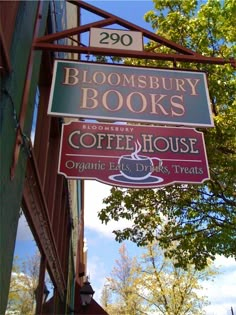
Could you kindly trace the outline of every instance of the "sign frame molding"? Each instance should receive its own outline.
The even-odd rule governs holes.
[[[48,115],[55,116],[61,116],[75,118],[95,119],[119,121],[126,122],[149,123],[156,124],[177,126],[202,127],[214,127],[214,123],[212,115],[209,93],[208,92],[207,76],[205,72],[189,70],[177,69],[148,67],[142,66],[141,67],[135,66],[124,65],[116,64],[106,64],[94,62],[80,61],[66,60],[56,59],[54,64],[52,84],[51,85],[51,89],[48,106]],[[201,87],[202,89],[204,86],[204,93],[205,91],[204,100],[206,101],[206,105],[201,105],[200,110],[206,110],[208,123],[201,123],[200,121],[190,122],[186,121],[170,120],[162,120],[157,117],[152,119],[143,118],[140,116],[136,118],[124,116],[120,117],[115,115],[111,116],[103,114],[97,114],[91,111],[93,113],[82,113],[84,112],[71,113],[65,110],[63,111],[52,110],[55,93],[55,88],[60,89],[60,88],[56,86],[56,81],[58,77],[58,70],[61,64],[69,64],[77,66],[86,67],[86,66],[90,68],[95,67],[106,69],[111,69],[115,68],[119,69],[124,69],[124,73],[127,71],[137,70],[137,73],[141,72],[148,72],[146,73],[154,72],[174,74],[178,73],[179,75],[187,73],[192,75],[195,74],[198,76],[202,76]],[[190,111],[189,104],[188,109],[190,113]],[[206,117],[206,113],[204,113],[204,117]]]
[[[115,186],[119,186],[125,188],[145,189],[146,188],[158,188],[168,186],[175,184],[201,184],[206,181],[210,179],[210,172],[209,168],[207,155],[203,132],[199,131],[194,128],[187,127],[181,128],[169,126],[168,127],[158,126],[159,127],[153,126],[146,126],[142,125],[140,126],[134,125],[102,123],[92,122],[73,121],[73,120],[69,122],[62,125],[62,131],[60,145],[58,168],[58,174],[64,175],[66,179],[87,180],[95,180],[108,185]],[[94,177],[78,176],[69,176],[65,172],[61,171],[62,157],[64,154],[63,150],[63,146],[65,139],[65,130],[74,124],[76,124],[82,128],[83,124],[88,126],[88,125],[92,126],[96,125],[99,129],[99,126],[117,127],[121,127],[127,128],[134,127],[134,129],[144,128],[148,128],[149,130],[153,129],[172,130],[189,131],[193,133],[198,135],[202,142],[201,143],[203,151],[201,152],[201,156],[204,160],[204,166],[206,170],[204,174],[205,177],[200,181],[173,180],[164,184],[160,184],[152,183],[149,185],[143,185],[144,187],[136,181],[136,185],[134,185],[134,181],[130,184],[119,182],[113,182],[105,180],[95,176]],[[102,156],[96,155],[92,156],[98,160]],[[198,159],[194,160],[195,163],[199,162]],[[118,155],[112,158],[118,159]],[[78,154],[78,156],[83,156],[83,154]],[[106,156],[107,159],[110,156]],[[184,162],[185,160],[180,161]]]

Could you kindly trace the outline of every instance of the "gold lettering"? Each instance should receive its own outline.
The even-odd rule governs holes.
[[[111,73],[109,74],[107,80],[108,78],[108,83],[113,86],[115,85],[116,86],[120,84],[121,79],[118,73]]]
[[[182,90],[182,91],[186,92],[186,90],[184,88],[185,81],[182,79],[176,79],[176,90],[178,91]]]
[[[72,148],[79,149],[79,145],[77,143],[77,146],[74,142],[74,141],[73,137],[77,135],[80,135],[80,131],[74,131],[69,135],[68,140],[69,143]]]
[[[107,134],[107,145],[106,149],[112,149],[112,145],[111,144],[113,140],[116,136],[115,134]],[[113,148],[114,150],[114,147]]]
[[[186,138],[180,138],[180,142],[183,146],[182,148],[181,146],[180,152],[183,153],[188,153],[189,149],[189,147],[187,143],[186,142]],[[184,146],[185,148],[186,149],[183,148]]]
[[[173,88],[173,78],[168,78],[162,77],[162,79],[163,89],[168,90],[172,90]],[[169,87],[169,88],[165,85],[167,85],[166,82],[169,81],[170,82]]]
[[[142,151],[143,153],[148,152],[154,152],[153,148],[152,147],[152,141],[153,135],[147,134],[142,134],[143,141],[142,142]]]
[[[123,103],[123,99],[121,93],[115,90],[110,90],[106,91],[103,95],[102,100],[103,105],[107,110],[111,111],[115,112],[113,111],[117,111],[122,108]],[[112,93],[116,95],[117,95],[118,102],[117,103],[115,108],[110,108],[107,102],[107,99],[109,95],[110,94]],[[114,105],[114,97],[112,98],[112,102],[113,104],[111,105]]]
[[[137,92],[133,92],[128,95],[126,100],[127,106],[131,112],[136,113],[141,113],[145,111],[147,106],[147,102],[145,96],[141,93]],[[140,96],[142,104],[141,103],[141,107],[140,110],[136,110],[132,107],[132,103],[131,100],[134,95],[136,95]]]
[[[158,114],[158,110],[159,108],[164,115],[168,115],[168,112],[164,109],[163,105],[159,103],[160,101],[164,99],[167,95],[161,94],[150,94],[151,98],[151,106],[152,110],[151,111],[152,114]]]
[[[74,85],[78,84],[79,80],[78,78],[79,70],[75,68],[65,67],[64,68],[64,82],[63,80],[62,84],[67,85]]]
[[[161,152],[165,152],[169,150],[169,147],[170,145],[167,139],[163,137],[159,137],[155,138],[154,142],[154,146],[157,151]],[[158,145],[158,141],[160,141],[161,142],[159,148]]]
[[[125,150],[133,150],[134,149],[133,146],[131,146],[130,142],[133,141],[134,136],[132,135],[126,135],[126,146]]]
[[[175,96],[172,96],[170,100],[171,104],[173,107],[173,109],[171,107],[171,112],[172,116],[183,116],[185,112],[185,109],[182,103],[183,103],[183,95],[179,96],[177,95],[173,95]],[[179,103],[175,102],[175,99],[177,99],[181,100],[181,103]],[[175,108],[180,110],[180,112],[179,113],[175,111],[174,110]]]
[[[98,133],[97,136],[98,137],[97,140],[98,140],[97,149],[102,149],[102,140],[106,138],[106,134],[102,133]]]
[[[81,82],[91,84],[92,83],[91,79],[90,82],[87,77],[88,71],[87,70],[83,70],[83,81]]]
[[[123,86],[127,86],[125,85],[128,84],[128,86],[135,87],[134,79],[134,75],[132,75],[129,77],[125,74],[123,74]]]
[[[85,148],[93,148],[95,146],[96,142],[96,136],[93,134],[89,133],[85,133],[81,135],[80,140],[81,145]],[[85,138],[87,137],[88,137],[90,138],[87,138],[87,141],[86,140],[86,139],[85,139],[86,142],[85,141],[84,143],[84,138]],[[88,139],[90,140],[89,142]]]
[[[138,76],[138,80],[137,78],[138,84],[138,88],[145,88],[147,86],[146,77],[147,76]]]
[[[150,88],[154,89],[158,89],[159,87],[158,77],[149,76],[151,77],[149,77],[150,83]]]
[[[199,150],[194,150],[194,146],[197,142],[197,139],[195,138],[189,138],[190,145],[191,151],[188,153],[199,153]]]
[[[106,81],[106,75],[102,72],[94,72],[93,77],[94,84],[95,83],[99,85],[101,85],[105,83]]]
[[[81,108],[93,109],[97,107],[98,106],[98,102],[96,98],[98,94],[97,90],[96,90],[92,88],[81,88],[82,92],[82,103]]]
[[[124,150],[124,143],[122,146],[120,142],[122,142],[124,140],[125,136],[123,135],[118,134],[117,136],[116,134],[117,140],[116,150]]]
[[[200,80],[201,79],[193,79],[193,80],[186,78],[186,79],[190,86],[192,90],[191,95],[198,95],[196,91],[196,87],[198,83]],[[195,84],[191,82],[194,81],[195,81]]]

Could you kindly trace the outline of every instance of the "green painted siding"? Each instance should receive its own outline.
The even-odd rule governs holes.
[[[1,80],[0,86],[1,90],[0,113],[0,294],[0,314],[4,314],[7,302],[9,286],[15,243],[24,180],[27,157],[27,151],[21,147],[20,155],[14,179],[10,181],[10,169],[12,161],[16,132],[17,121],[14,117],[15,112],[18,118],[19,115],[28,59],[32,42],[32,38],[38,3],[37,1],[21,1],[15,27],[15,31],[11,48],[11,58],[12,72]],[[29,137],[31,129],[35,95],[38,80],[41,52],[35,52],[33,74],[31,84],[30,96],[27,111],[24,133]],[[48,11],[48,1],[43,1],[43,15],[41,22],[40,35],[44,35]]]

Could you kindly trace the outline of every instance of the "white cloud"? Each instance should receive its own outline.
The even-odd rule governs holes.
[[[85,182],[85,198],[84,203],[85,211],[84,215],[85,215],[85,227],[91,229],[107,237],[115,237],[112,233],[113,230],[122,228],[130,226],[131,222],[127,220],[111,221],[106,225],[101,223],[97,215],[100,210],[105,206],[102,201],[105,197],[109,196],[110,192],[111,186],[95,181],[87,180]]]
[[[234,258],[230,257],[231,258],[226,258],[225,256],[221,256],[217,255],[216,257],[217,257],[214,263],[214,264],[216,267],[227,268],[235,267],[235,262],[236,262]]]
[[[231,311],[232,304],[224,304],[223,306],[215,305],[211,305],[207,307],[206,308],[206,314],[209,315],[232,315],[233,313]],[[236,309],[236,307],[233,307],[234,312]]]
[[[203,293],[207,297],[211,304],[205,308],[207,315],[232,315],[231,310],[231,306],[236,312],[236,300],[235,296],[236,288],[236,281],[235,283],[236,275],[236,261],[232,258],[225,258],[227,257],[217,255],[214,265],[218,268],[219,274],[215,279],[213,283],[212,281],[207,281],[202,284],[204,288]]]

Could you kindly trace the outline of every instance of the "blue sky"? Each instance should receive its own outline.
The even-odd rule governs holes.
[[[97,217],[97,212],[103,207],[102,203],[102,199],[108,195],[111,187],[94,181],[85,181],[85,233],[88,249],[88,271],[90,275],[91,284],[96,292],[94,297],[99,303],[101,291],[106,279],[110,274],[115,263],[115,259],[119,257],[118,251],[121,244],[115,242],[112,230],[125,226],[130,223],[124,221],[118,222],[112,222],[107,225],[102,225]],[[220,270],[221,274],[216,278],[214,282],[209,282],[204,285],[205,288],[203,294],[207,296],[212,305],[207,308],[207,315],[231,315],[230,309],[231,305],[236,313],[236,300],[235,296],[236,288],[236,264],[235,260],[222,257],[218,257],[216,261],[217,266],[221,266]],[[111,0],[103,1],[96,0],[92,1],[85,1],[91,4],[140,26],[151,31],[151,27],[144,21],[143,17],[145,13],[153,8],[152,0]],[[21,219],[19,227],[15,254],[24,257],[35,254],[36,246],[25,221]],[[140,250],[135,245],[128,242],[127,247],[130,255],[138,255]],[[94,15],[89,15],[85,17],[82,15],[82,23],[94,21]]]
[[[137,25],[146,29],[151,30],[150,25],[146,22],[145,22],[143,17],[145,13],[153,8],[153,4],[152,0],[104,0],[102,1],[98,0],[88,1],[88,0],[84,2],[86,2],[110,13]],[[87,22],[89,23],[95,21],[90,19],[95,17],[87,15],[82,18],[82,23]]]

